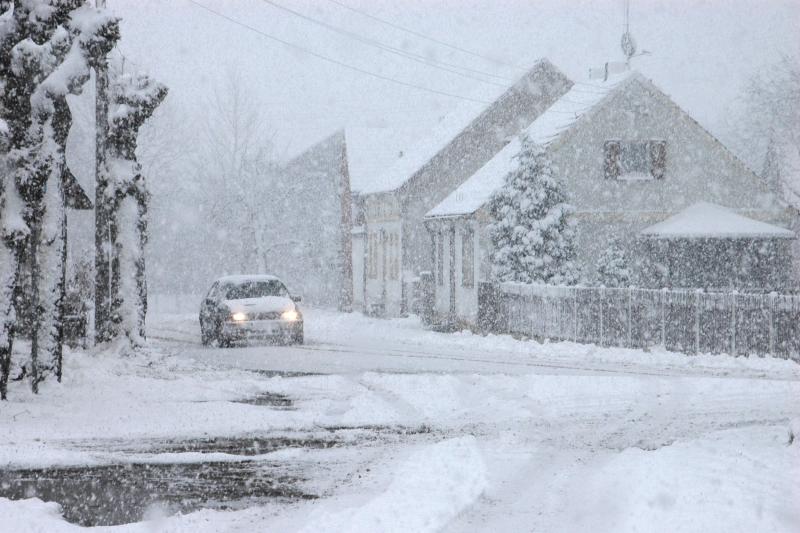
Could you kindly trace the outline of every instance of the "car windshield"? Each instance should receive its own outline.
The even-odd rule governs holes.
[[[270,296],[279,296],[284,297],[288,296],[288,292],[282,283],[276,280],[265,280],[263,281],[247,281],[235,284],[228,284],[223,287],[223,293],[226,299],[231,300],[254,298],[260,298]]]

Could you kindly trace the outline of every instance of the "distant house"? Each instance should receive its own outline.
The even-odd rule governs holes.
[[[280,275],[293,291],[300,293],[312,303],[349,310],[352,304],[351,221],[351,193],[345,132],[341,130],[313,145],[287,163],[281,171],[282,178],[276,189],[277,201],[272,201],[275,211],[275,220],[281,236],[267,245],[272,273]]]
[[[354,272],[364,273],[354,281],[355,300],[368,312],[396,316],[409,310],[413,283],[423,271],[429,271],[434,267],[430,251],[430,237],[424,227],[424,215],[480,168],[515,137],[519,131],[542,113],[572,86],[571,81],[547,60],[541,60],[511,88],[504,89],[486,108],[476,110],[474,103],[447,115],[438,126],[398,159],[395,164],[365,184],[359,191],[356,217],[358,230],[354,235]]]
[[[776,199],[769,186],[651,82],[633,71],[601,81],[593,80],[577,84],[523,130],[530,139],[546,147],[553,162],[554,175],[563,182],[576,212],[580,268],[591,279],[600,254],[614,238],[626,244],[628,257],[641,271],[658,263],[642,256],[646,252],[701,254],[698,244],[713,243],[713,250],[725,250],[726,257],[759,249],[753,242],[769,242],[781,251],[794,234],[781,228],[790,226],[793,213]],[[473,322],[478,316],[478,283],[490,280],[488,217],[486,205],[492,194],[503,185],[506,174],[515,167],[520,145],[518,137],[471,175],[469,179],[426,213],[425,222],[434,242],[429,255],[435,259],[436,314]],[[729,270],[715,271],[710,262],[703,271],[718,277],[697,279],[694,274],[674,263],[669,272],[643,278],[675,286],[698,282],[716,286],[735,286],[741,278],[726,277]],[[691,222],[694,231],[698,231],[704,216],[717,216],[723,227],[705,222],[707,230],[717,232],[696,239],[689,235],[669,235],[664,231],[681,220]],[[732,237],[723,226],[733,224],[743,229],[739,244],[719,244]],[[700,205],[671,218],[697,201],[711,202],[728,208]],[[771,270],[789,270],[789,262],[771,265]],[[636,247],[644,239],[649,240],[649,246]],[[788,261],[781,252],[775,261]],[[750,256],[750,265],[761,260]]]

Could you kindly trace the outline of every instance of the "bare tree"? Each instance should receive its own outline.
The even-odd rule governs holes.
[[[741,96],[741,112],[737,114],[734,144],[753,168],[760,172],[779,196],[794,195],[800,197],[800,64],[796,59],[786,56],[779,61],[764,68],[749,78]]]
[[[208,105],[208,117],[201,142],[205,149],[199,160],[198,175],[206,192],[208,221],[217,239],[216,248],[219,252],[218,260],[223,270],[230,269],[234,260],[242,272],[257,269],[266,270],[269,266],[269,251],[266,244],[276,221],[270,217],[278,197],[274,188],[277,174],[272,140],[265,127],[258,97],[247,91],[239,73],[231,70],[224,86],[217,89]]]

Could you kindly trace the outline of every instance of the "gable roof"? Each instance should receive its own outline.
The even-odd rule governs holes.
[[[401,187],[417,174],[426,164],[438,154],[446,149],[457,136],[478,120],[508,94],[521,89],[532,91],[542,91],[542,86],[535,87],[536,76],[543,72],[562,74],[548,59],[544,58],[537,61],[531,69],[512,85],[497,87],[487,98],[489,105],[477,104],[473,102],[464,102],[442,117],[435,126],[409,149],[393,164],[363,186],[360,192],[366,194],[394,191]]]
[[[506,175],[517,167],[516,156],[521,150],[521,137],[526,136],[536,143],[545,146],[552,144],[579,122],[585,116],[633,80],[643,79],[641,75],[633,70],[604,80],[591,83],[577,83],[488,162],[439,204],[427,213],[427,217],[437,217],[467,215],[481,208],[490,198],[494,191],[502,187]]]
[[[395,163],[401,150],[409,136],[409,132],[399,132],[393,128],[378,126],[347,126],[310,145],[302,146],[302,151],[293,150],[290,158],[282,165],[287,171],[309,168],[312,159],[317,159],[316,170],[324,170],[324,166],[337,166],[339,162],[330,156],[334,145],[338,145],[339,154],[345,149],[351,190],[356,193],[368,186],[386,167]]]
[[[736,213],[729,209],[712,203],[704,202],[698,202],[661,222],[642,230],[641,234],[652,238],[661,239],[740,238],[794,238],[795,234],[790,230],[752,219]]]

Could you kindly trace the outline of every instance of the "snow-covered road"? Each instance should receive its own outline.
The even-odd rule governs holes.
[[[257,346],[223,349],[201,347],[194,315],[154,315],[149,326],[155,355],[149,360],[118,363],[77,355],[62,389],[49,386],[38,399],[18,395],[0,415],[9,442],[0,443],[0,465],[75,464],[129,460],[124,453],[101,449],[109,439],[184,439],[205,436],[333,435],[345,445],[327,450],[283,449],[262,456],[273,462],[300,469],[308,477],[307,488],[321,499],[266,504],[235,512],[204,510],[161,522],[169,531],[451,531],[800,531],[800,439],[789,445],[791,420],[800,419],[800,366],[788,361],[653,353],[561,343],[542,344],[503,337],[435,333],[423,330],[415,319],[383,320],[313,310],[307,313],[307,347]],[[48,531],[73,530],[38,500],[12,502],[0,498],[0,513]],[[292,400],[291,409],[275,409],[235,402],[265,393]],[[202,461],[201,455],[170,453],[149,461]],[[144,531],[153,524],[111,527],[113,531]]]
[[[687,357],[678,354],[609,348],[572,343],[542,344],[518,341],[508,336],[480,336],[467,333],[445,334],[424,330],[416,318],[389,320],[370,319],[359,314],[342,314],[312,309],[306,312],[306,344],[302,346],[242,346],[222,349],[201,347],[197,314],[151,316],[148,324],[151,338],[164,343],[167,350],[179,356],[212,364],[244,369],[283,372],[346,374],[369,371],[412,373],[427,372],[450,373],[561,374],[610,374],[738,377],[779,379],[800,379],[800,365],[777,361],[709,356]]]

